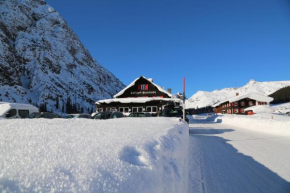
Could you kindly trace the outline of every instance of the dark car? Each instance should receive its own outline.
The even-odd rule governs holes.
[[[93,116],[93,119],[107,119],[116,118],[120,118],[124,117],[123,113],[116,111],[114,112],[100,112]]]
[[[149,113],[143,112],[133,112],[135,113],[130,113],[128,117],[151,117],[153,116]]]
[[[183,110],[180,108],[165,108],[162,112],[161,116],[166,117],[178,117],[183,119]],[[185,116],[185,120],[188,124],[189,123],[189,119],[186,117]]]
[[[84,113],[80,113],[82,114],[68,114],[68,118],[82,118],[91,119],[92,118],[90,114]]]
[[[24,118],[28,118],[31,119],[35,118],[41,114],[42,113],[36,112],[34,113],[29,114]]]
[[[30,119],[35,118],[44,118],[49,119],[58,118],[60,117],[56,114],[48,112],[42,112],[40,113],[33,113],[26,116],[25,118],[32,118]]]

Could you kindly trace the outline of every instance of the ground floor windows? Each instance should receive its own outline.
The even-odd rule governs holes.
[[[155,113],[157,112],[157,106],[149,106],[147,107],[146,108],[146,112],[150,112]]]
[[[126,113],[130,112],[129,111],[129,107],[119,107],[119,112]]]
[[[235,108],[234,111],[234,113],[239,113],[239,109],[237,108]]]
[[[103,112],[103,108],[98,108],[97,111],[99,112]]]
[[[108,107],[107,106],[106,111],[112,112],[116,111],[116,108],[114,107]]]
[[[143,112],[143,107],[132,107],[132,112]]]

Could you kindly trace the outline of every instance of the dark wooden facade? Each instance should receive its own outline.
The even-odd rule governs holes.
[[[248,112],[245,112],[245,109],[252,106],[259,105],[268,105],[268,103],[267,102],[263,102],[257,101],[249,98],[245,98],[238,101],[232,102],[227,101],[220,104],[214,108],[214,112],[216,113],[231,114],[252,114]]]
[[[113,98],[110,102],[110,99],[106,100],[101,100],[96,103],[96,108],[98,112],[103,111],[119,111],[127,115],[132,112],[149,112],[154,116],[158,116],[162,111],[164,106],[170,103],[176,105],[180,105],[175,103],[176,99],[171,101],[171,94],[148,79],[142,76],[137,79],[129,86],[124,89],[114,96],[114,100]]]
[[[166,93],[159,90],[155,84],[154,84],[149,80],[141,76],[135,83],[135,84],[128,88],[120,95],[116,96],[116,98],[130,98],[149,97],[155,97],[166,98],[170,98],[170,96]]]

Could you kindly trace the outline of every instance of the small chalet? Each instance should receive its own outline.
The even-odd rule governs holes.
[[[171,93],[170,88],[168,92],[153,82],[153,79],[148,79],[142,76],[133,81],[132,83],[118,93],[111,99],[100,100],[96,102],[96,108],[97,112],[110,111],[118,111],[123,113],[127,115],[132,112],[148,112],[155,116],[159,115],[164,108],[164,106],[170,104],[175,106],[179,106],[182,101],[178,98],[174,98]]]
[[[254,111],[250,110],[248,112],[246,108],[254,106],[263,105],[269,105],[270,102],[273,101],[273,98],[255,93],[250,93],[243,95],[239,96],[238,92],[235,97],[226,100],[213,105],[215,114],[216,113],[231,114],[241,114],[252,115]]]

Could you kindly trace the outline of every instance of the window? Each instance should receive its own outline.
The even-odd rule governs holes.
[[[123,113],[125,113],[129,112],[129,107],[119,107],[119,111]]]
[[[249,106],[253,106],[253,101],[249,101]]]
[[[143,85],[138,85],[138,91],[143,90],[145,91],[146,90],[147,92],[148,88],[148,84],[141,84]]]
[[[245,106],[245,102],[243,101],[241,101],[241,106]]]
[[[143,112],[143,107],[132,107],[132,111],[135,112]]]
[[[235,101],[234,106],[238,106],[238,102],[236,102]]]
[[[234,113],[239,113],[239,109],[237,108],[235,108],[234,111]]]
[[[99,112],[103,112],[103,108],[98,108],[97,111]]]
[[[18,113],[21,118],[23,118],[27,116],[29,114],[29,110],[18,110]]]
[[[106,111],[112,112],[116,111],[116,108],[114,107],[108,107],[107,106]]]
[[[157,112],[157,107],[155,106],[150,106],[146,107],[146,112]]]
[[[241,110],[241,113],[244,113],[245,112],[243,107]]]
[[[16,109],[12,109],[9,111],[8,112],[6,115],[7,118],[10,117],[16,116],[17,112]]]

